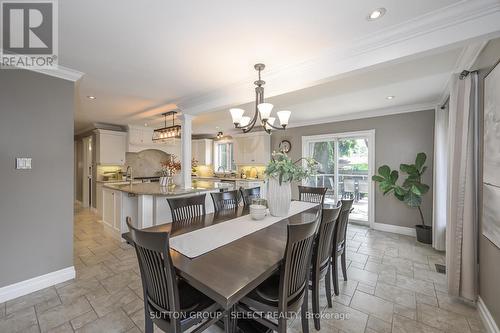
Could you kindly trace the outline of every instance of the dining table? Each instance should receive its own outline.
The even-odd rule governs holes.
[[[215,301],[229,313],[235,310],[236,304],[251,291],[277,271],[284,256],[287,239],[287,225],[307,223],[317,219],[321,211],[319,204],[314,204],[307,209],[287,217],[280,218],[279,221],[198,256],[191,258],[170,247],[170,252],[173,263],[179,276],[201,292]],[[232,223],[232,221],[249,214],[249,209],[246,205],[236,207],[184,220],[153,226],[142,230],[152,232],[168,232],[171,240],[178,236],[197,231],[224,223]],[[233,320],[230,325],[226,324],[225,332],[235,332],[237,323]],[[128,232],[121,235],[124,239],[130,243],[131,239]]]

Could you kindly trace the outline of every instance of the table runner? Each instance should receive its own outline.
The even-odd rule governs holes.
[[[249,214],[201,229],[175,236],[170,239],[170,247],[180,253],[190,258],[194,258],[216,249],[248,235],[267,227],[282,220],[307,210],[319,204],[299,201],[292,201],[288,215],[284,217],[275,217],[268,214],[263,220],[253,220]]]

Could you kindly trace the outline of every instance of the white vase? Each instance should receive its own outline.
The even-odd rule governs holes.
[[[280,185],[278,179],[273,178],[269,178],[267,187],[268,189],[267,200],[270,213],[272,216],[281,217],[288,215],[291,203],[291,182],[284,182]]]
[[[168,181],[168,177],[161,176],[159,180],[160,186],[164,186],[163,187],[167,186]]]

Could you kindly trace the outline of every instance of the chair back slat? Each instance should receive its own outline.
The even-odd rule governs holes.
[[[313,221],[307,223],[290,225],[287,226],[288,230],[287,243],[285,251],[284,259],[282,264],[280,280],[280,301],[283,306],[304,296],[305,289],[308,286],[309,272],[311,262],[312,248],[314,242],[318,221],[321,215],[318,213]]]
[[[324,207],[322,211],[322,216],[320,226],[319,226],[313,251],[313,269],[317,271],[318,273],[325,268],[328,268],[327,264],[329,263],[331,256],[334,239],[335,226],[337,222],[341,209],[341,205],[334,207]]]
[[[238,190],[235,190],[231,191],[211,193],[210,192],[214,206],[215,211],[217,212],[221,210],[232,209],[237,208],[239,204],[239,192]]]
[[[168,204],[169,204],[172,216],[172,221],[177,222],[181,220],[185,220],[200,216],[202,216],[206,214],[205,200],[206,194],[196,195],[198,196],[185,197],[179,198],[167,199]]]
[[[256,188],[251,188],[243,189],[245,188],[240,188],[241,194],[242,199],[245,206],[252,204],[252,199],[256,199],[261,197],[260,188],[261,187],[254,187]]]
[[[327,188],[323,187],[314,187],[302,186],[298,186],[299,190],[299,200],[302,201],[317,203],[323,204],[327,190]]]
[[[179,297],[175,269],[173,265],[169,250],[169,234],[162,232],[148,232],[139,230],[133,227],[131,222],[131,218],[127,216],[126,220],[130,233],[133,244],[135,248],[139,264],[143,288],[144,298],[153,309],[160,312],[179,311]]]
[[[334,251],[338,252],[344,250],[345,246],[346,233],[348,224],[349,216],[354,200],[352,199],[347,200],[343,199],[341,201],[341,208],[335,228],[334,235]]]

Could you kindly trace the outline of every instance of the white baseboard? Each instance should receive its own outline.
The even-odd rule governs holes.
[[[39,276],[13,284],[0,288],[0,303],[14,299],[18,297],[23,296],[28,294],[51,286],[60,283],[64,282],[71,279],[74,279],[76,274],[74,266],[66,268],[43,275]]]
[[[479,312],[480,315],[487,332],[490,333],[500,333],[499,327],[497,325],[491,314],[485,304],[481,297],[479,295],[477,304]]]
[[[409,236],[416,237],[416,232],[415,228],[405,227],[387,224],[381,223],[373,223],[373,229],[381,231],[388,232],[405,235]]]

